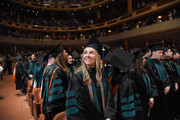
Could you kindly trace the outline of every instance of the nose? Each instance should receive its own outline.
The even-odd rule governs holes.
[[[88,58],[90,55],[89,51],[86,55]]]

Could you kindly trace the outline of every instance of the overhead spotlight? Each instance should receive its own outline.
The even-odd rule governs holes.
[[[41,10],[44,11],[44,9]]]
[[[23,8],[20,9],[23,10]]]
[[[108,30],[109,33],[111,33],[111,30]]]
[[[111,1],[114,2],[114,0]]]
[[[76,10],[73,11],[76,12]]]
[[[74,15],[74,13],[71,14]]]
[[[27,10],[28,12],[30,11],[28,10]]]
[[[102,5],[99,5],[100,8]]]
[[[105,7],[108,8],[108,6]]]
[[[5,3],[0,3],[3,5]]]
[[[37,13],[36,16],[38,15]]]
[[[35,10],[31,11],[34,12],[34,11]]]
[[[91,9],[90,7],[89,9]]]
[[[8,8],[10,6],[8,3]]]
[[[39,11],[35,12],[38,13],[38,12]]]

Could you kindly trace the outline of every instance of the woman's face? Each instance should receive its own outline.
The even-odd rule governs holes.
[[[64,51],[63,49],[63,56],[66,61],[68,60],[68,54],[65,49]]]
[[[70,54],[68,57],[68,64],[73,64],[73,58]]]
[[[86,65],[91,68],[94,68],[96,65],[96,57],[97,53],[95,49],[90,47],[86,47],[84,50],[83,55],[83,60]]]

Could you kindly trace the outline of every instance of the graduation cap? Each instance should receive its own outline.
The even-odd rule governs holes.
[[[44,60],[48,60],[49,58],[54,57],[56,58],[59,53],[65,49],[59,45],[61,45],[61,43],[60,43],[54,47],[44,56]]]
[[[173,47],[171,50],[174,56],[177,52],[178,53],[179,52],[175,49]]]
[[[146,48],[142,49],[142,52],[145,54],[150,51],[150,48]]]
[[[86,46],[87,47],[91,47],[95,49],[99,54],[100,55],[102,56],[102,53],[103,45],[100,41],[99,42],[95,36],[92,36]]]
[[[167,47],[163,48],[163,53],[167,52],[169,49],[170,48]]]
[[[21,60],[22,59],[22,55],[20,55],[16,56],[17,61],[18,60]]]
[[[144,56],[144,53],[140,50],[136,49],[138,50],[133,51],[132,54],[134,55],[134,59],[133,62],[136,62],[134,61]]]
[[[37,61],[40,65],[44,65],[47,64],[47,60],[44,60],[44,55],[40,56],[37,60]]]
[[[80,56],[80,54],[76,51],[74,51],[70,54],[72,54],[73,58],[79,58]]]
[[[122,49],[118,48],[117,47],[115,53],[110,52],[105,56],[105,60],[115,67],[122,71],[127,72],[129,69],[131,65],[134,58],[134,57],[135,56],[130,53]]]
[[[151,51],[154,51],[163,50],[163,48],[161,44],[156,44],[152,46]]]

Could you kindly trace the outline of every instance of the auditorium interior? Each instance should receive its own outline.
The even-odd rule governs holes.
[[[68,51],[82,51],[85,46],[88,42],[91,36],[95,36],[101,42],[113,48],[120,47],[129,51],[134,48],[142,48],[159,43],[169,47],[175,47],[180,50],[180,27],[180,0],[0,0],[0,57],[5,56],[9,54],[15,58],[18,53],[26,51],[42,51],[46,53],[53,47],[60,43]],[[12,74],[9,75],[8,72],[3,72],[3,79],[0,77],[0,120],[39,120],[38,116],[33,111],[33,103],[28,97],[28,95],[24,96],[16,96],[17,90],[15,90],[15,85]],[[13,67],[16,60],[14,59],[13,58]]]

